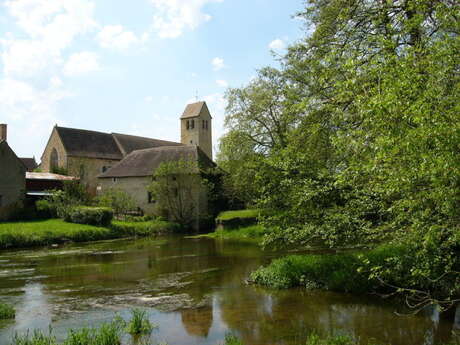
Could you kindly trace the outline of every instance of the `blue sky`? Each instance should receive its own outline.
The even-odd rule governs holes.
[[[261,66],[277,64],[271,53],[281,54],[286,46],[302,36],[301,23],[291,16],[302,9],[303,0],[0,0],[0,123],[8,123],[8,142],[19,156],[34,156],[39,159],[54,125],[130,134],[179,141],[180,137],[178,119],[187,103],[197,99],[207,101],[214,119],[213,130],[215,149],[219,138],[224,132],[223,124],[225,103],[224,94],[227,87],[238,87],[247,83]]]

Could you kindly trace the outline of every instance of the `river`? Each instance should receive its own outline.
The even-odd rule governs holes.
[[[68,327],[96,326],[113,318],[117,313],[128,319],[131,307],[147,308],[149,319],[159,327],[152,334],[152,341],[165,341],[170,345],[205,344],[216,345],[221,343],[227,331],[236,334],[248,345],[285,345],[304,344],[307,336],[313,331],[321,333],[337,332],[350,334],[365,344],[374,339],[380,344],[405,345],[431,345],[450,341],[455,324],[460,323],[460,315],[456,323],[440,318],[436,310],[428,310],[415,315],[397,315],[398,306],[374,296],[359,296],[301,289],[278,291],[245,284],[245,280],[250,272],[262,264],[268,263],[277,254],[261,251],[256,245],[218,241],[202,238],[167,237],[154,239],[121,240],[69,245],[56,248],[7,251],[0,251],[0,300],[15,305],[16,320],[0,320],[0,345],[8,345],[13,333],[38,328],[48,331],[50,324],[57,339],[64,339]]]

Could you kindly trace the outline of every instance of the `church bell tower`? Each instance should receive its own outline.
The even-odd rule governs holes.
[[[212,161],[212,118],[206,103],[202,101],[190,104],[187,105],[180,119],[181,121],[181,143],[187,145],[197,145]]]

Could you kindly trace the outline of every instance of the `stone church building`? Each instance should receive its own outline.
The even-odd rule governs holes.
[[[181,125],[181,143],[116,133],[107,133],[55,126],[53,129],[41,159],[41,167],[44,172],[64,172],[80,178],[81,183],[85,184],[90,194],[102,193],[108,188],[116,188],[124,190],[131,195],[141,209],[147,213],[153,213],[155,209],[146,187],[151,183],[153,171],[164,161],[192,160],[201,165],[213,165],[212,160],[212,118],[205,101],[187,105],[180,119]],[[196,192],[193,202],[197,204],[197,213],[202,214],[206,213],[207,205],[205,192],[201,190]]]

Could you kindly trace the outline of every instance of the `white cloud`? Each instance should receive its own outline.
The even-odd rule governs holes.
[[[76,76],[90,73],[91,72],[99,70],[100,66],[99,67],[98,56],[96,53],[92,52],[85,51],[85,52],[76,53],[70,56],[64,67],[63,72],[66,76]]]
[[[216,80],[216,84],[221,87],[227,88],[228,86],[228,82],[225,80]]]
[[[211,62],[212,65],[214,70],[217,71],[222,69],[226,67],[226,66],[223,59],[218,57],[215,57]]]
[[[200,25],[210,20],[211,16],[203,12],[203,7],[210,3],[222,2],[224,0],[151,0],[152,3],[157,11],[153,19],[153,29],[157,32],[159,37],[164,38],[178,38],[187,29],[194,30]]]
[[[145,102],[150,103],[153,101],[153,97],[151,96],[146,96],[144,99]]]
[[[97,36],[97,39],[100,45],[104,48],[109,48],[119,50],[127,50],[133,46],[138,44],[147,39],[148,35],[144,35],[143,38],[138,38],[133,32],[125,30],[122,25],[107,25],[109,26],[104,26]]]
[[[286,45],[285,41],[281,39],[277,38],[279,39],[276,39],[271,42],[270,43],[268,47],[272,50],[279,51],[285,49]]]
[[[60,122],[57,115],[57,105],[63,99],[71,96],[71,94],[63,90],[57,80],[50,80],[48,88],[37,88],[27,82],[9,78],[0,79],[0,114],[2,114],[2,120],[9,124],[9,138],[10,144],[19,156],[28,156],[33,155],[39,157],[49,135],[51,127],[55,124]]]

